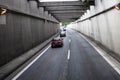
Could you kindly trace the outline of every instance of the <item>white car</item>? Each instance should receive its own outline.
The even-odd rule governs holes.
[[[60,33],[60,37],[66,37],[66,32],[62,31]]]

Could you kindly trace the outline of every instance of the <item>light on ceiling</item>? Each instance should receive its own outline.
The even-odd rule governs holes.
[[[120,10],[120,4],[119,4],[115,6],[116,11],[117,10]]]
[[[7,13],[7,10],[3,8],[0,8],[0,14],[3,15]]]

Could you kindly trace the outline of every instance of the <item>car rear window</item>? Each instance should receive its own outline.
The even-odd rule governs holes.
[[[61,40],[60,39],[60,38],[54,38],[53,41]]]

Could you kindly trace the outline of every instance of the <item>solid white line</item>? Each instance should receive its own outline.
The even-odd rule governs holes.
[[[68,50],[68,56],[67,58],[69,61],[70,57],[70,50]]]
[[[93,45],[96,50],[113,68],[115,71],[117,71],[118,74],[120,75],[120,69],[112,62],[113,60],[112,61],[109,58],[113,59],[113,58],[107,55],[107,56],[101,51]],[[107,56],[108,56],[108,57]],[[109,58],[108,57],[109,57]]]
[[[29,64],[21,71],[13,78],[11,79],[14,80],[15,80],[21,76],[19,75],[22,75],[30,66],[42,56],[50,47],[49,45],[43,52],[39,55]]]
[[[108,54],[104,51],[100,49],[94,45],[82,35],[80,34],[91,46],[93,46],[94,49],[107,61],[113,68],[120,76],[120,63]]]

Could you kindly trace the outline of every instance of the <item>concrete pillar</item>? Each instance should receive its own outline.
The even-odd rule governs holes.
[[[29,8],[30,6],[30,12],[32,15],[39,16],[39,11],[38,6],[36,1],[29,1],[29,6],[30,4]]]
[[[25,13],[30,14],[30,10],[29,3],[27,0],[20,0],[20,7],[19,11],[20,10]],[[19,1],[19,0],[18,0],[18,1]]]
[[[45,17],[48,18],[49,17],[48,12],[49,11],[44,11]]]
[[[39,7],[39,15],[40,17],[44,17],[44,8],[43,7]]]
[[[91,17],[91,37],[94,38],[95,38],[95,34],[94,27],[93,19]],[[91,16],[95,14],[93,11],[94,7],[95,6],[90,6],[90,14]]]

